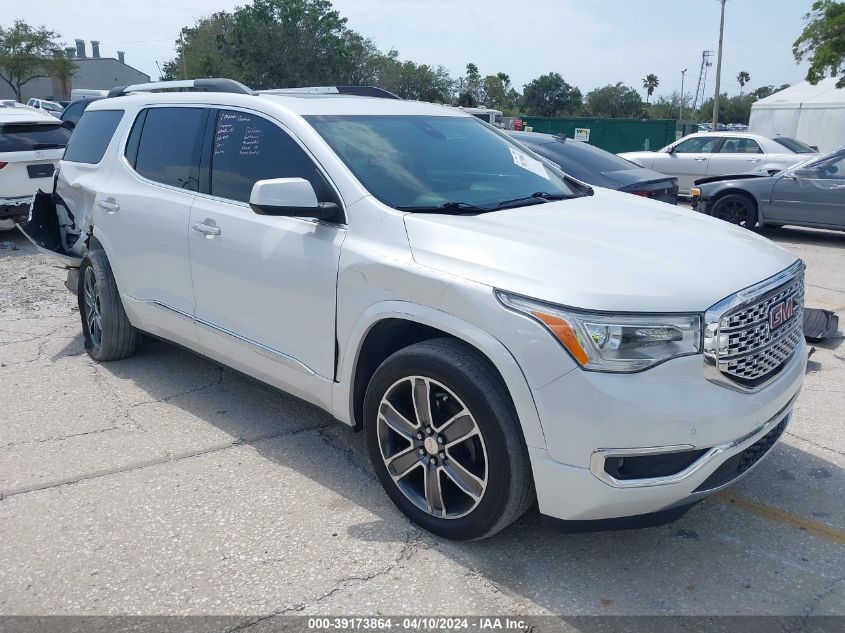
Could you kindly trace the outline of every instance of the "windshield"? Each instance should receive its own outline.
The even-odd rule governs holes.
[[[775,137],[773,140],[791,151],[791,152],[801,154],[817,153],[817,150],[810,146],[796,139],[785,137]]]
[[[60,112],[64,109],[60,106],[52,103],[46,102],[41,102],[42,107],[43,109],[53,111]]]
[[[305,117],[370,192],[384,204],[404,210],[428,210],[444,205],[471,205],[476,211],[544,202],[549,198],[564,198],[582,194],[569,185],[562,175],[472,117],[383,115],[350,116],[309,116]]]

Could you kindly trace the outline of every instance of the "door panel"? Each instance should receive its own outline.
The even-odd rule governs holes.
[[[708,167],[713,151],[722,137],[715,136],[700,136],[685,139],[673,146],[673,153],[662,152],[656,153],[652,169],[658,172],[678,177],[679,191],[684,194],[688,194],[696,179],[705,177],[708,172]]]
[[[741,174],[760,171],[766,163],[766,157],[759,145],[754,139],[746,138],[736,138],[726,137],[718,151],[712,155],[708,167],[708,176],[715,176]]]
[[[130,155],[115,161],[111,176],[102,182],[94,203],[94,223],[108,239],[110,259],[121,293],[157,309],[144,313],[162,316],[160,321],[143,325],[156,333],[181,341],[196,342],[195,328],[190,318],[195,308],[188,245],[190,209],[195,197],[202,133],[208,113],[205,109],[193,107],[154,107],[143,112],[133,126],[127,145],[132,148]]]
[[[269,178],[296,177],[308,179],[321,202],[340,202],[306,151],[278,124],[248,111],[218,110],[203,160],[208,163],[208,178],[203,177],[205,191],[194,202],[190,218],[189,241],[198,333],[201,343],[241,367],[257,371],[270,360],[275,366],[275,375],[290,375],[284,381],[293,385],[305,375],[315,374],[328,379],[334,378],[336,285],[340,248],[346,233],[345,227],[308,219],[255,214],[247,203],[254,182]]]
[[[200,342],[216,348],[218,336],[222,334],[239,341],[241,346],[290,368],[331,378],[334,374],[336,281],[340,249],[346,229],[303,219],[258,215],[246,205],[198,196],[191,211],[190,249],[197,321],[207,326],[198,330]]]
[[[789,173],[778,180],[773,191],[771,210],[772,219],[785,222],[804,223],[845,227],[845,157],[834,157]]]

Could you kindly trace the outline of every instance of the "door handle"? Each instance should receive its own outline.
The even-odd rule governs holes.
[[[703,162],[708,160],[708,158],[701,157],[693,159],[698,162]]]
[[[192,229],[198,232],[207,236],[213,236],[221,234],[221,230],[219,227],[213,226],[203,223],[198,222],[194,222],[192,225]]]
[[[750,159],[745,159],[749,162],[760,162],[760,159],[756,158],[748,158]]]
[[[105,209],[107,213],[112,214],[119,210],[119,205],[115,202],[108,200],[100,200],[96,203],[98,207]]]

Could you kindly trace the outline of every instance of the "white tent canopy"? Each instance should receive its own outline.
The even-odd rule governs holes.
[[[823,80],[814,86],[805,81],[760,100],[752,104],[749,126],[749,131],[768,137],[784,136],[796,138],[811,145],[818,146],[821,152],[831,151],[845,144],[845,88],[839,90],[835,87],[838,77],[831,77]]]

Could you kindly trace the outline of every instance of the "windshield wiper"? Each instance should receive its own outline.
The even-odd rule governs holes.
[[[463,202],[451,201],[440,205],[430,206],[404,206],[396,207],[398,210],[419,213],[438,213],[456,215],[469,215],[491,211],[491,209]]]
[[[539,191],[527,196],[503,201],[496,204],[494,209],[503,209],[529,205],[530,204],[540,204],[546,202],[580,197],[579,195],[567,194],[553,194],[543,191]]]
[[[49,143],[37,143],[32,145],[32,149],[35,150],[50,149],[54,149],[65,148],[67,144]]]

